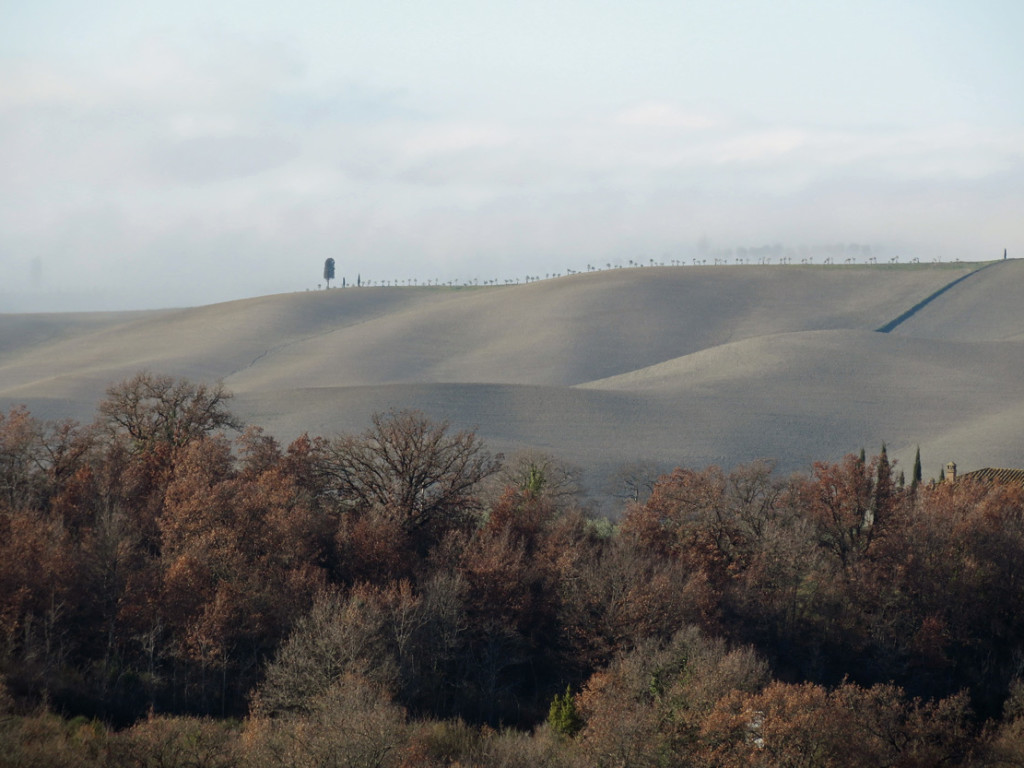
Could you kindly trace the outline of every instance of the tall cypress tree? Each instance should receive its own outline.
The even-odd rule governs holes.
[[[915,490],[922,481],[922,471],[920,451],[920,448],[918,444],[913,467],[912,475],[911,490]]]
[[[878,459],[874,495],[874,520],[877,522],[888,514],[893,494],[893,488],[890,462],[888,458],[886,445],[883,441]]]

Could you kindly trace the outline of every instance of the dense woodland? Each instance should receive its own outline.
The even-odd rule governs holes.
[[[1024,766],[1024,489],[966,483],[905,483],[884,454],[815,465],[810,474],[779,478],[769,464],[673,471],[620,509],[614,523],[590,513],[567,472],[548,456],[506,461],[489,453],[477,437],[404,410],[376,415],[363,435],[300,438],[286,447],[232,416],[224,389],[145,373],[110,387],[91,425],[40,422],[22,408],[0,416],[0,765],[139,766]]]

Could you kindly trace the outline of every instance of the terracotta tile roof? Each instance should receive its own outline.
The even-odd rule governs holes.
[[[983,468],[970,472],[965,473],[960,477],[984,483],[1024,485],[1024,469],[992,468]]]

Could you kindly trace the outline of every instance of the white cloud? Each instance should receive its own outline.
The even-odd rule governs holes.
[[[467,150],[484,149],[500,149],[510,144],[514,138],[513,132],[504,125],[456,122],[452,123],[428,124],[418,126],[400,146],[401,153],[413,159],[456,153]]]
[[[164,180],[198,184],[254,175],[280,166],[295,157],[297,149],[292,143],[278,136],[257,136],[236,135],[232,136],[204,136],[158,145],[151,154],[154,171]]]
[[[49,105],[67,105],[92,106],[96,100],[89,81],[83,78],[77,78],[42,61],[8,61],[0,63],[0,110],[7,111]]]
[[[614,116],[614,121],[622,125],[662,129],[675,129],[687,131],[702,131],[722,127],[723,121],[720,117],[704,112],[686,110],[677,105],[667,102],[647,102],[626,108]]]

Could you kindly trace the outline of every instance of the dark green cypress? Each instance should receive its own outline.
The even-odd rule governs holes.
[[[889,513],[893,491],[891,471],[891,465],[887,453],[887,447],[883,441],[877,463],[874,496],[874,521],[879,522]]]
[[[913,467],[912,475],[911,490],[916,489],[918,485],[922,482],[922,469],[920,452],[920,448],[918,444]]]

